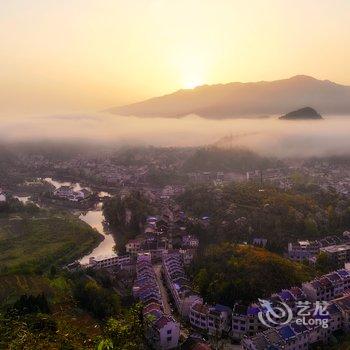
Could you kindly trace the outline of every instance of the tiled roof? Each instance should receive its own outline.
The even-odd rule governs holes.
[[[207,314],[209,310],[208,306],[200,303],[196,303],[196,304],[192,306],[192,310],[193,310],[199,313],[203,314]]]
[[[344,278],[345,277],[346,277],[350,276],[350,275],[349,271],[345,269],[340,269],[342,270],[338,270],[337,272],[340,276]]]
[[[339,275],[340,274],[338,274],[335,272],[327,275],[326,276],[330,281],[335,282],[340,281],[341,279]]]
[[[298,324],[294,322],[290,324],[291,327],[296,334],[299,334],[304,332],[308,330],[306,326],[301,324]]]
[[[295,337],[295,333],[291,327],[292,326],[287,325],[282,327],[278,330],[278,331],[282,338],[287,341],[288,340],[291,338]]]
[[[251,340],[257,350],[266,350],[269,345],[269,343],[262,334],[257,334],[257,335],[251,338]]]
[[[170,322],[174,322],[172,318],[167,316],[164,316],[164,315],[158,319],[155,323],[155,327],[159,329],[159,330],[163,328],[165,326]]]
[[[346,311],[349,312],[350,310],[350,295],[348,295],[344,297],[336,300],[334,302],[342,311]]]
[[[283,290],[282,292],[278,293],[278,294],[283,301],[293,301],[295,299],[291,293],[291,292],[287,290]]]

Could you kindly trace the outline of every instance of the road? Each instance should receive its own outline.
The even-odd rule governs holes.
[[[161,264],[157,264],[159,265],[155,265],[154,268],[155,273],[157,282],[159,287],[162,299],[164,312],[166,315],[170,315],[172,314],[171,309],[169,302],[167,291],[163,283],[161,273]]]
[[[179,321],[180,327],[180,334],[183,339],[185,339],[189,336],[190,332],[189,331],[181,322],[181,321],[176,318],[175,315],[172,315],[171,307],[169,303],[169,300],[166,287],[165,286],[162,279],[162,273],[161,275],[162,268],[161,264],[157,264],[159,265],[154,265],[154,269],[156,277],[157,282],[159,287],[163,303],[164,312],[165,314],[173,316],[178,323]]]

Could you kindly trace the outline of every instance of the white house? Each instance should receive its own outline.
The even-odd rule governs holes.
[[[177,348],[178,344],[180,335],[180,327],[178,323],[174,321],[173,317],[166,316],[164,315],[154,323],[155,332],[158,336],[158,341],[154,344],[156,349],[160,349],[164,350]]]
[[[5,194],[0,192],[0,202],[6,202],[6,195]]]

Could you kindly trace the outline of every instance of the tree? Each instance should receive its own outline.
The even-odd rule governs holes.
[[[142,304],[137,304],[126,312],[123,316],[116,318],[112,318],[108,320],[105,329],[105,335],[98,345],[98,350],[108,350],[112,349],[121,350],[140,350],[145,348],[143,344],[145,343],[144,336],[142,312]]]
[[[325,252],[321,252],[317,257],[315,267],[320,273],[324,274],[336,269],[339,267],[337,263],[331,259],[329,257]]]
[[[111,291],[100,286],[96,281],[88,279],[89,280],[82,279],[75,283],[73,294],[75,299],[79,302],[81,307],[91,312],[96,318],[103,319],[116,315],[120,312],[120,300],[117,294]]]

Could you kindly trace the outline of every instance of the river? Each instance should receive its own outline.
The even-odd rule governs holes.
[[[80,263],[84,265],[88,263],[90,257],[105,256],[111,255],[114,251],[113,249],[116,243],[112,234],[108,233],[105,229],[103,224],[104,220],[104,216],[102,210],[102,204],[100,201],[95,208],[87,211],[82,212],[78,218],[90,225],[91,227],[96,229],[99,233],[103,235],[104,239],[92,252],[86,255],[79,260]],[[82,186],[78,183],[72,183],[70,182],[53,180],[52,178],[45,178],[44,180],[52,184],[55,188],[59,188],[61,186],[72,186],[75,191],[80,190],[84,188],[90,191],[90,188]],[[100,192],[98,196],[103,197],[110,196],[110,194],[106,192]]]

